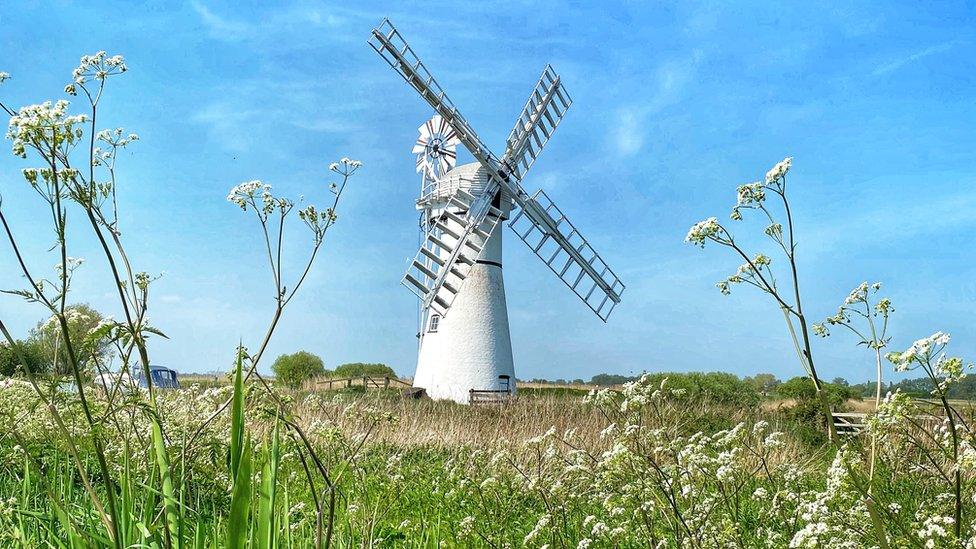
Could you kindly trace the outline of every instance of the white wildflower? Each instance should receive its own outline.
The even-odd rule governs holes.
[[[783,179],[791,167],[792,161],[792,157],[786,157],[785,159],[778,163],[771,169],[767,173],[765,179],[766,184],[771,184]]]
[[[687,235],[685,241],[698,245],[703,247],[706,240],[715,237],[722,229],[720,225],[715,217],[711,217],[692,226]]]

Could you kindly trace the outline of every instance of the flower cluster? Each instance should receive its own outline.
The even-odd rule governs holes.
[[[239,206],[242,210],[246,211],[249,205],[256,207],[255,202],[255,198],[260,190],[262,195],[270,193],[271,186],[263,183],[259,180],[252,180],[239,184],[231,189],[226,198],[229,201]]]
[[[686,236],[685,241],[703,247],[707,239],[714,239],[724,230],[715,217],[711,217],[697,223],[691,227]]]
[[[894,309],[889,298],[881,298],[872,305],[872,298],[881,290],[881,282],[870,284],[866,281],[853,288],[835,314],[825,318],[824,322],[813,324],[813,330],[816,335],[826,337],[830,335],[830,330],[827,326],[842,326],[861,338],[860,343],[871,349],[880,349],[886,346],[888,342],[887,332],[888,318]],[[855,319],[863,319],[868,326],[859,328],[854,322]],[[876,324],[876,318],[880,318],[880,324]]]
[[[96,139],[107,146],[107,148],[96,147],[93,152],[92,159],[92,165],[97,166],[106,165],[111,166],[117,152],[118,148],[124,148],[132,142],[139,140],[139,136],[134,133],[126,133],[123,128],[116,128],[113,130],[106,129],[101,131],[96,135]]]
[[[765,191],[763,185],[759,181],[747,184],[741,185],[737,188],[737,202],[736,207],[751,207],[764,201],[765,199]]]
[[[917,340],[907,349],[902,352],[890,352],[885,356],[895,367],[896,371],[906,371],[910,369],[915,365],[923,365],[930,362],[933,356],[938,354],[950,342],[950,335],[942,332],[937,332],[928,337]]]
[[[350,174],[363,165],[361,161],[351,159],[347,157],[342,157],[339,162],[334,162],[329,165],[329,170],[344,175],[348,175]]]
[[[109,76],[123,73],[127,71],[127,67],[124,58],[120,55],[108,56],[105,51],[100,51],[92,55],[88,55],[82,56],[78,67],[73,70],[72,74],[73,84],[69,84],[65,89],[66,93],[74,95],[76,93],[75,84],[84,86],[86,83],[96,80],[103,83]]]
[[[778,163],[766,173],[765,180],[766,184],[776,184],[782,181],[791,167],[792,163],[792,157],[787,157]]]
[[[59,100],[55,102],[47,101],[43,103],[23,107],[10,119],[6,138],[12,140],[12,151],[17,156],[25,158],[27,146],[36,149],[43,155],[52,155],[56,152],[65,154],[82,138],[83,132],[81,126],[88,118],[84,115],[68,115],[69,101]]]

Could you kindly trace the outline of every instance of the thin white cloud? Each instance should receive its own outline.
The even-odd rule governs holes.
[[[647,124],[647,118],[680,101],[685,88],[692,80],[703,55],[700,50],[695,50],[689,59],[677,59],[666,62],[659,66],[653,77],[656,86],[648,99],[638,104],[633,104],[617,110],[616,125],[611,134],[613,147],[619,157],[631,157],[644,147]]]
[[[359,100],[325,104],[320,100],[329,90],[329,82],[320,78],[306,78],[287,73],[271,78],[254,78],[235,81],[213,88],[209,101],[205,101],[189,115],[190,121],[206,127],[209,137],[226,151],[236,153],[252,149],[256,139],[293,127],[306,131],[324,134],[351,134],[361,127],[361,113],[370,106]],[[355,85],[352,79],[345,79],[350,86]]]
[[[329,39],[341,39],[337,32],[344,28],[355,28],[354,21],[365,18],[365,14],[351,10],[333,8],[328,14],[319,9],[298,4],[289,6],[278,6],[260,15],[262,23],[256,24],[226,16],[217,12],[198,0],[192,0],[191,6],[212,38],[228,42],[237,42],[245,40],[265,41],[272,40],[280,43],[282,35],[289,36],[309,28],[330,29]],[[371,20],[377,16],[370,16]]]
[[[924,237],[955,232],[961,229],[976,226],[976,192],[965,190],[923,202],[911,201],[899,201],[880,204],[875,208],[861,212],[856,216],[847,216],[829,221],[823,220],[815,239],[811,241],[810,251],[814,254],[833,254],[839,249],[849,249],[853,246],[864,245],[879,245],[885,242],[906,242]],[[967,185],[960,185],[964,190]]]
[[[246,110],[238,108],[226,102],[214,102],[203,107],[190,116],[191,121],[205,126],[211,137],[220,144],[222,148],[231,152],[244,152],[251,146],[250,135],[245,129],[262,115],[258,110]]]
[[[631,109],[622,110],[618,115],[614,138],[617,154],[623,157],[628,157],[633,155],[640,151],[643,146],[644,140],[644,134],[643,125],[645,115],[641,111],[642,109]]]
[[[951,41],[932,46],[916,52],[908,56],[883,65],[878,66],[872,73],[875,76],[891,73],[908,64],[938,53],[944,52],[955,46],[956,41]]]
[[[231,20],[221,16],[215,13],[206,6],[194,0],[191,5],[194,10],[200,17],[201,21],[207,28],[211,37],[221,40],[230,41],[237,41],[244,38],[249,29],[249,25],[243,22]]]

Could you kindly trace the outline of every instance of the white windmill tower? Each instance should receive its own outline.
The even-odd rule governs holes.
[[[508,225],[584,303],[605,322],[620,300],[624,285],[568,219],[541,189],[530,196],[520,184],[572,102],[552,68],[547,65],[508,137],[504,155],[499,159],[480,139],[390,21],[386,18],[372,33],[369,43],[438,113],[420,128],[420,137],[412,150],[418,154],[417,167],[424,181],[417,207],[421,212],[422,243],[402,282],[421,299],[421,323],[418,365],[413,385],[424,388],[432,398],[444,398],[466,403],[471,390],[514,390],[515,375],[502,273],[502,232],[498,226],[516,210]],[[455,167],[457,143],[463,144],[477,162]]]

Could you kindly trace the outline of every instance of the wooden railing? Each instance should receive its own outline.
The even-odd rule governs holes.
[[[412,387],[412,383],[400,380],[394,377],[386,376],[356,376],[358,377],[334,378],[315,381],[316,387],[330,390],[356,386],[361,386],[368,390],[372,389],[407,388]]]
[[[834,412],[832,415],[835,429],[838,434],[843,435],[857,435],[866,428],[866,420],[867,414],[863,413],[850,413]]]
[[[492,404],[504,404],[510,401],[512,397],[512,393],[510,389],[496,390],[485,390],[469,389],[469,404],[473,405]]]
[[[857,435],[864,431],[867,427],[866,419],[870,414],[865,413],[845,412],[832,412],[834,425],[837,433],[841,435]],[[935,429],[941,423],[942,419],[939,415],[925,412],[913,415],[909,419],[916,428],[926,430]]]

